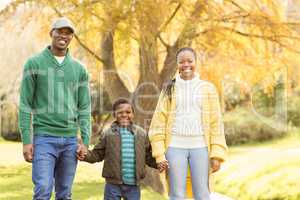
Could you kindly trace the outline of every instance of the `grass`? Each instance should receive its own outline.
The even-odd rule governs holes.
[[[0,145],[3,144],[8,144],[15,143],[17,142],[8,141],[4,140],[0,135]]]
[[[10,199],[18,200],[31,199],[32,195],[32,190],[33,186],[31,182],[31,167],[28,163],[24,165],[10,166],[0,166],[0,189],[1,187],[0,198],[2,200],[12,200]],[[104,179],[101,178],[100,170],[93,166],[88,166],[88,164],[80,163],[78,169],[73,188],[73,199],[88,200],[98,200],[103,199]],[[148,188],[142,190],[142,199],[163,199],[160,195]]]
[[[283,139],[275,140],[261,144],[236,146],[230,149],[229,162],[225,163],[222,170],[218,174],[216,177],[216,191],[227,195],[235,199],[248,200],[296,200],[300,199],[300,167],[300,136],[298,132],[293,132]]]
[[[230,148],[228,161],[222,166],[222,170],[216,174],[215,185],[215,190],[220,193],[224,194],[238,200],[300,200],[300,144],[300,136],[298,132],[294,132],[283,138],[263,143],[255,143],[257,144],[235,146]],[[31,165],[20,161],[19,164],[7,164],[0,161],[0,200],[18,200],[31,199],[32,192],[31,173]],[[92,165],[85,163],[79,163],[79,164],[73,188],[73,199],[88,200],[99,200],[103,198],[104,179],[101,178],[100,169],[102,165],[99,163]],[[142,193],[142,199],[163,199],[163,197],[148,188],[143,188]],[[9,143],[6,145],[1,140],[0,147],[19,145],[18,143]]]

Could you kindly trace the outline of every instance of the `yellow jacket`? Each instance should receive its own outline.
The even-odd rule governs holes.
[[[201,94],[201,99],[200,103],[201,109],[201,113],[202,125],[206,143],[208,146],[209,158],[217,158],[222,161],[225,161],[227,147],[225,139],[219,99],[217,91],[215,87],[212,83],[205,81],[201,80],[200,88]],[[175,113],[176,100],[175,96],[176,92],[175,86],[173,89],[171,101],[169,99],[167,95],[163,91],[160,95],[156,109],[152,119],[149,131],[149,138],[151,143],[152,149],[152,154],[155,159],[157,163],[162,161],[166,159],[165,154],[170,142],[171,136],[171,129],[175,119]],[[187,183],[187,197],[192,197],[192,193],[191,180],[188,172]],[[167,178],[165,173],[161,173],[160,177],[164,187],[165,192],[169,191],[168,190]],[[210,173],[209,180],[209,185],[211,191],[212,189],[212,182],[213,175],[214,174]]]

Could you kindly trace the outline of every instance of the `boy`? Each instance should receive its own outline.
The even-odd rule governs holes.
[[[142,128],[134,124],[133,123],[134,111],[132,105],[125,99],[118,99],[113,105],[113,116],[115,117],[116,121],[112,123],[111,127],[101,135],[99,143],[95,146],[93,150],[89,150],[86,155],[82,154],[78,154],[78,159],[91,163],[99,162],[104,160],[104,163],[102,175],[106,180],[104,196],[104,200],[120,200],[122,198],[130,200],[140,200],[140,180],[145,177],[145,164],[148,164],[150,167],[157,168],[155,160],[152,156],[151,149],[147,134]]]

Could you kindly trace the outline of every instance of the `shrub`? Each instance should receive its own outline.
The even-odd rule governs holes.
[[[1,135],[5,140],[14,141],[21,141],[21,138],[20,133],[18,127],[18,122],[17,109],[15,105],[13,104],[4,104],[6,105],[2,105],[1,110],[0,117],[2,118],[1,121],[1,130],[0,128]]]
[[[300,98],[298,95],[297,97],[289,98],[288,101],[288,111],[287,109],[288,115],[288,119],[289,123],[290,123],[295,126],[299,127],[300,125]]]
[[[283,130],[281,130],[270,127],[269,125],[261,121],[250,109],[240,108],[236,108],[234,111],[228,112],[224,116],[224,120],[226,139],[228,145],[232,145],[253,142],[259,142],[264,141],[282,136],[286,132]]]

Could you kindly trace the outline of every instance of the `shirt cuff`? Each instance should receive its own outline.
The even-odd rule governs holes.
[[[82,135],[81,139],[82,137],[82,141],[84,145],[88,146],[89,144],[89,137],[83,137]]]
[[[165,155],[160,156],[155,158],[156,159],[156,163],[159,163],[166,160],[166,159]]]
[[[22,136],[22,140],[23,144],[32,144],[31,131],[29,130],[24,130],[21,135]]]

